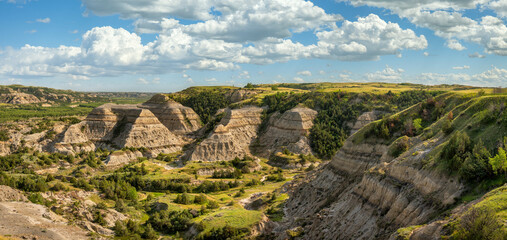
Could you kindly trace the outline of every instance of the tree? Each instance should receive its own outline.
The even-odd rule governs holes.
[[[506,175],[507,173],[507,158],[505,150],[501,147],[499,148],[498,149],[498,154],[493,157],[494,158],[489,158],[489,162],[495,174],[498,174],[498,172],[503,171]]]

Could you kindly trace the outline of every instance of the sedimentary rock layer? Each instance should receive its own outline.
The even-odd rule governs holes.
[[[271,153],[279,151],[283,148],[286,148],[292,152],[298,154],[307,154],[311,153],[311,149],[308,138],[309,132],[313,125],[313,121],[317,115],[316,111],[308,108],[300,107],[296,107],[281,114],[277,112],[270,117],[267,129],[258,140],[256,149],[256,153],[264,157],[268,157]]]
[[[263,109],[258,107],[246,107],[239,109],[226,109],[224,117],[209,136],[198,145],[190,155],[190,160],[195,161],[212,161],[231,160],[237,157],[242,157],[250,154],[249,147],[253,140],[257,137],[257,133],[259,126],[261,123],[261,116]]]

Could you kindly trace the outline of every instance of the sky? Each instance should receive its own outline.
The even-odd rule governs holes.
[[[249,83],[377,82],[437,84],[460,84],[476,86],[507,86],[507,0],[312,0],[49,0],[0,0],[0,84],[18,84],[84,91],[174,92],[191,86],[222,85],[243,86]]]

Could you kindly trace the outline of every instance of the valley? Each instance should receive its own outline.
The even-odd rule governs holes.
[[[97,239],[454,239],[472,239],[477,236],[506,240],[507,230],[506,150],[507,146],[507,96],[502,89],[472,87],[459,85],[434,85],[375,83],[312,83],[308,84],[248,84],[244,87],[193,87],[174,93],[84,93],[15,85],[2,87],[0,101],[0,212],[0,225],[0,239],[71,239]]]

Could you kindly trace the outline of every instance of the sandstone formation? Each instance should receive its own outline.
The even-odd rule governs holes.
[[[386,239],[399,227],[422,224],[430,220],[431,216],[454,203],[456,198],[464,191],[464,187],[457,179],[445,176],[435,171],[423,169],[420,163],[428,151],[413,155],[416,151],[437,146],[443,141],[421,141],[409,151],[394,159],[387,156],[388,146],[372,140],[355,145],[350,138],[334,157],[330,163],[312,174],[290,194],[291,198],[286,203],[286,229],[304,225],[305,238],[314,239],[352,239]]]
[[[194,161],[214,161],[231,160],[237,157],[242,157],[246,155],[250,155],[249,147],[253,140],[257,137],[257,133],[259,126],[261,123],[261,115],[264,109],[257,107],[250,106],[239,109],[226,109],[224,117],[207,138],[197,145],[189,157],[189,160]]]
[[[296,107],[281,114],[277,112],[270,117],[267,129],[256,142],[255,152],[264,157],[269,157],[272,153],[283,150],[281,148],[286,148],[293,153],[300,154],[311,154],[311,149],[308,137],[310,130],[313,125],[313,121],[317,115],[316,111],[309,108],[300,107]]]
[[[359,116],[355,122],[353,123],[348,123],[348,127],[350,128],[350,135],[354,134],[355,133],[360,129],[370,123],[378,119],[378,118],[381,113],[377,111],[371,111],[369,112],[365,112]]]
[[[111,168],[117,168],[130,163],[131,162],[136,162],[139,157],[143,157],[142,153],[138,151],[130,152],[132,151],[118,151],[120,152],[115,152],[109,155],[106,160],[105,163],[106,167]]]
[[[193,133],[200,129],[202,125],[199,117],[191,108],[183,106],[183,105],[170,99],[166,96],[161,94],[157,94],[148,101],[140,106],[140,107],[148,109],[158,118],[161,123],[165,126],[173,133],[177,135],[184,135],[188,134]]]
[[[35,96],[31,94],[22,93],[16,92],[12,92],[14,93],[10,93],[0,94],[0,103],[17,104],[25,104],[40,103],[41,101],[40,99]]]
[[[0,185],[0,202],[20,201],[23,202],[28,201],[28,199],[22,194],[24,193],[20,191],[4,185]]]
[[[237,89],[227,94],[231,102],[233,103],[237,102],[250,98],[258,93],[255,91],[243,89]]]
[[[196,115],[191,109],[186,109],[180,105],[176,104],[167,104],[163,107],[157,108],[152,104],[148,104],[139,106],[133,105],[124,105],[106,104],[94,109],[83,122],[70,126],[62,135],[60,140],[54,147],[56,151],[70,153],[85,150],[92,150],[96,147],[102,146],[115,148],[134,147],[136,148],[143,147],[150,149],[152,154],[156,155],[161,152],[166,153],[179,151],[185,143],[181,138],[173,133],[167,126],[171,126],[175,129],[179,129],[179,134],[183,134],[193,131],[196,127],[192,125],[185,125],[186,120],[181,118],[178,113],[187,112],[194,120]],[[167,125],[162,124],[159,119],[162,119]],[[158,112],[158,117],[152,112],[153,111]]]

